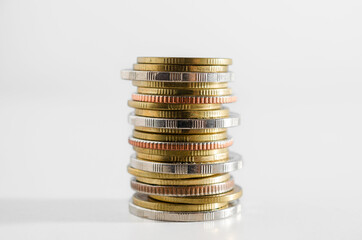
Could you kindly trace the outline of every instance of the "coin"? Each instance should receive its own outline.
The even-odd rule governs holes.
[[[214,195],[205,196],[199,197],[180,197],[164,196],[150,195],[149,197],[160,201],[173,203],[186,204],[198,204],[227,202],[234,201],[238,199],[242,196],[242,190],[240,186],[236,185],[235,186],[231,191],[225,193]]]
[[[171,134],[183,135],[192,134],[200,134],[198,135],[208,134],[225,133],[228,131],[224,128],[215,128],[195,129],[175,129],[161,128],[143,127],[135,126],[135,128],[134,129],[138,131],[154,133]]]
[[[236,97],[231,95],[232,96],[210,96],[206,97],[200,96],[172,96],[154,95],[132,94],[132,98],[134,101],[149,102],[159,103],[176,104],[220,104],[231,103],[236,101]]]
[[[234,201],[229,203],[227,207],[211,211],[187,212],[162,211],[153,210],[145,208],[140,207],[135,205],[131,202],[129,204],[129,209],[130,213],[136,216],[153,220],[163,221],[184,222],[188,222],[207,221],[223,219],[232,216],[241,212],[241,206],[238,201]]]
[[[136,115],[141,116],[157,118],[170,118],[175,119],[173,118],[190,119],[204,119],[221,118],[228,117],[229,115],[229,109],[225,108],[223,108],[219,110],[196,110],[180,111],[182,110],[177,111],[165,110],[166,111],[160,110],[136,109],[134,111]]]
[[[152,95],[161,95],[182,96],[222,96],[231,95],[233,91],[229,88],[211,89],[186,89],[166,88],[152,88],[138,87],[137,89],[137,93],[141,94]]]
[[[135,138],[154,141],[178,142],[201,142],[212,141],[223,140],[227,138],[227,134],[226,132],[210,134],[202,134],[204,135],[196,134],[190,135],[182,134],[184,135],[167,134],[163,134],[151,133],[143,132],[135,130],[134,132],[133,130],[133,137]]]
[[[213,141],[207,142],[170,142],[152,141],[140,139],[132,137],[129,137],[129,142],[132,146],[137,147],[151,149],[165,150],[176,151],[195,151],[204,150],[223,149],[228,147],[232,145],[233,141],[233,139],[232,138],[228,138],[224,140]]]
[[[221,203],[195,204],[180,204],[168,203],[155,200],[149,197],[148,195],[140,193],[135,193],[133,196],[132,200],[134,205],[141,207],[154,210],[165,211],[186,212],[206,211],[215,210],[224,207],[226,207],[228,203]]]
[[[131,179],[131,188],[136,191],[139,192],[152,195],[175,196],[200,196],[218,194],[227,192],[233,189],[234,185],[234,181],[232,177],[230,179],[224,182],[220,183],[204,185],[180,186],[175,186],[155,185],[138,182],[135,178]]]
[[[180,72],[227,72],[228,70],[228,66],[224,66],[220,65],[216,66],[217,65],[211,66],[190,65],[172,65],[152,64],[133,64],[133,70],[140,71],[149,71]]]
[[[237,126],[239,125],[239,115],[235,113],[230,113],[228,118],[208,119],[171,119],[153,118],[140,116],[136,116],[133,112],[129,116],[129,123],[135,126],[143,127],[156,128],[180,129],[194,129],[217,128],[225,128]]]
[[[241,156],[231,151],[230,157],[227,161],[219,162],[195,163],[178,163],[160,162],[156,162],[148,161],[137,158],[135,154],[132,155],[130,159],[130,167],[140,170],[144,171],[160,173],[171,174],[218,174],[231,172],[241,168],[242,166]]]
[[[128,106],[134,108],[139,109],[143,109],[164,110],[180,110],[185,111],[190,110],[220,110],[221,108],[221,104],[178,104],[158,103],[143,102],[130,100],[128,102]]]
[[[191,174],[187,175],[183,174],[165,174],[161,173],[149,172],[133,168],[129,166],[128,165],[127,171],[132,175],[138,177],[154,178],[161,179],[178,179],[197,178],[211,176],[213,175],[211,174]]]
[[[226,58],[191,58],[171,57],[138,57],[137,59],[137,63],[148,64],[155,64],[176,65],[209,65],[207,66],[214,65],[231,65],[232,63],[232,59]]]
[[[171,72],[149,71],[144,71],[123,70],[121,73],[121,78],[125,80],[146,81],[155,81],[178,82],[230,82],[234,80],[234,75],[232,72],[218,73],[209,73],[187,72]]]
[[[221,149],[205,150],[189,150],[191,151],[186,150],[182,150],[178,151],[174,150],[166,150],[152,149],[136,147],[133,147],[136,152],[138,153],[142,153],[154,155],[164,155],[183,156],[205,156],[228,152],[228,149],[226,148]]]
[[[185,89],[189,88],[208,89],[227,88],[228,84],[227,82],[172,82],[152,81],[132,81],[132,85],[139,87],[156,88],[170,88]]]
[[[230,174],[221,174],[217,175],[213,175],[215,176],[197,178],[187,179],[158,179],[154,178],[136,177],[136,180],[139,182],[156,185],[178,186],[200,185],[213,184],[220,183],[226,181],[230,178]]]
[[[150,161],[164,162],[177,163],[199,163],[214,162],[212,163],[219,162],[226,162],[228,159],[229,153],[227,152],[204,156],[195,156],[167,155],[156,155],[148,154],[137,152],[136,154],[137,158]]]

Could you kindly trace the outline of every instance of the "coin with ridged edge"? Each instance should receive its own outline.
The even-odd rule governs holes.
[[[229,191],[233,189],[234,185],[234,181],[231,176],[230,179],[224,182],[220,183],[204,185],[177,186],[157,185],[148,184],[139,182],[134,178],[131,179],[131,188],[136,191],[139,192],[152,195],[173,196],[180,196],[178,197],[187,196],[201,196],[217,194],[224,193]]]
[[[220,104],[231,103],[236,101],[236,96],[210,96],[206,97],[200,96],[172,96],[154,95],[132,94],[132,98],[134,101],[147,102],[157,103],[174,104]]]
[[[194,58],[190,57],[186,58],[180,57],[138,57],[137,59],[137,63],[146,64],[155,64],[176,65],[205,65],[209,66],[216,65],[231,65],[232,63],[232,59],[228,58]]]
[[[149,197],[148,195],[140,193],[135,193],[133,196],[132,200],[133,204],[137,205],[137,206],[149,209],[163,211],[187,212],[208,211],[219,209],[227,206],[228,202],[217,203],[195,204],[177,204],[158,201]]]
[[[216,128],[196,129],[177,129],[159,128],[145,127],[135,126],[134,129],[138,131],[153,133],[172,134],[182,135],[197,134],[201,135],[206,134],[226,133],[227,131],[227,129],[223,128]]]
[[[129,137],[129,142],[132,146],[141,148],[154,149],[162,150],[179,151],[193,151],[208,150],[221,149],[226,148],[232,145],[234,139],[230,138],[230,137],[224,140],[213,141],[207,142],[170,142],[152,141],[140,139],[132,137]]]
[[[130,213],[136,216],[148,219],[161,221],[182,222],[190,222],[207,221],[218,220],[230,217],[237,214],[241,212],[241,204],[237,201],[229,202],[227,207],[211,211],[187,212],[162,211],[153,210],[145,208],[140,207],[135,205],[131,202],[129,204],[129,209]]]
[[[133,69],[137,71],[155,71],[176,72],[227,72],[228,70],[228,66],[217,65],[211,66],[191,65],[172,65],[152,64],[133,64]]]
[[[175,150],[166,150],[154,149],[135,147],[134,145],[134,150],[138,153],[142,153],[156,155],[164,155],[183,156],[205,156],[222,153],[228,152],[228,148],[219,149],[207,150],[179,150],[181,151]]]
[[[176,142],[202,142],[213,141],[224,140],[228,137],[226,132],[210,134],[204,134],[200,135],[200,134],[187,135],[165,134],[150,133],[134,130],[133,133],[133,137],[136,138],[146,140],[155,141]]]
[[[225,128],[238,126],[240,119],[238,114],[234,113],[229,113],[229,117],[225,118],[205,119],[173,119],[153,118],[149,117],[137,116],[132,112],[129,116],[129,123],[136,126],[143,127],[158,128],[181,129],[194,129],[217,128]]]
[[[140,81],[153,81],[176,82],[230,82],[234,80],[234,75],[232,72],[218,73],[210,73],[188,72],[171,72],[149,71],[136,71],[127,69],[122,71],[121,72],[121,78],[125,80]]]
[[[216,110],[187,110],[189,111],[181,110],[159,110],[139,109],[135,109],[135,114],[139,116],[143,116],[147,117],[173,119],[177,118],[184,119],[206,119],[221,118],[225,118],[229,116],[229,109],[223,107],[222,109]]]
[[[217,153],[215,154],[203,156],[196,156],[168,155],[155,155],[146,153],[136,152],[137,159],[138,158],[142,160],[161,162],[178,163],[208,163],[206,162],[213,163],[218,163],[225,162],[228,160],[229,154],[228,152]]]
[[[229,88],[211,89],[212,88],[206,89],[186,89],[166,88],[152,88],[138,87],[137,89],[137,93],[141,94],[152,95],[161,95],[182,96],[224,96],[231,95],[233,91]]]
[[[229,87],[227,82],[172,82],[152,81],[132,81],[132,85],[134,86],[148,88],[163,88],[184,89],[189,89],[187,88],[196,89],[221,89]]]
[[[154,178],[136,177],[136,180],[139,182],[156,185],[177,186],[201,185],[202,185],[219,183],[227,181],[230,177],[230,175],[228,174],[218,174],[213,176],[207,177],[196,178],[186,179],[158,179]]]
[[[186,174],[184,175],[193,174],[215,174],[226,173],[234,171],[240,169],[242,166],[242,162],[241,157],[238,153],[231,152],[229,160],[224,162],[208,163],[202,163],[198,164],[192,163],[170,163],[154,162],[142,160],[137,158],[135,154],[132,155],[130,159],[130,166],[133,168],[145,171],[158,173],[173,174]]]
[[[143,109],[164,110],[175,110],[186,111],[191,110],[189,111],[196,110],[217,110],[221,109],[221,104],[178,104],[158,103],[145,102],[129,100],[128,102],[128,106],[134,108],[139,109]]]
[[[181,197],[159,196],[155,196],[152,195],[148,196],[156,200],[173,203],[186,204],[203,204],[208,203],[227,202],[234,201],[238,199],[242,196],[242,190],[240,186],[236,185],[235,186],[231,191],[221,194],[207,196],[197,197]]]
[[[196,178],[212,176],[214,174],[187,174],[189,175],[183,174],[168,174],[152,172],[145,171],[133,168],[134,167],[128,166],[127,171],[132,175],[136,177],[156,178],[159,179],[183,179]]]

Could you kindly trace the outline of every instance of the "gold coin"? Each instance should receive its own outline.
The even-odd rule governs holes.
[[[228,152],[224,152],[226,153],[212,154],[214,155],[204,156],[183,156],[163,155],[154,155],[142,153],[136,153],[137,158],[150,161],[165,162],[169,162],[174,163],[172,162],[189,163],[197,163],[218,162],[223,162],[228,161],[229,156]]]
[[[138,109],[146,109],[167,110],[216,110],[221,109],[221,104],[176,104],[170,103],[172,104],[164,103],[156,103],[144,102],[129,100],[128,102],[128,106],[131,107]]]
[[[205,185],[221,183],[230,179],[230,175],[228,174],[219,174],[219,175],[208,177],[199,178],[185,179],[158,179],[154,178],[136,177],[137,181],[149,184],[158,185],[165,185],[169,186],[182,185],[188,185],[186,186],[193,185]]]
[[[207,150],[197,150],[193,151],[187,150],[179,150],[181,151],[175,150],[164,150],[152,149],[136,147],[133,147],[134,150],[138,153],[150,154],[155,155],[159,155],[178,156],[206,156],[211,155],[228,152],[228,148],[219,149]]]
[[[227,82],[172,82],[152,81],[132,81],[133,85],[138,87],[159,88],[172,88],[185,89],[190,88],[195,89],[193,88],[207,89],[209,88],[214,89],[223,88],[227,88],[228,84]]]
[[[227,131],[227,129],[223,128],[219,128],[199,129],[173,129],[161,128],[157,128],[143,127],[135,126],[135,130],[141,131],[144,132],[156,133],[171,134],[207,134],[222,133],[226,133]]]
[[[129,166],[128,165],[127,171],[132,175],[133,175],[137,177],[149,178],[160,179],[179,179],[198,178],[211,176],[214,174],[169,174],[159,173],[149,172],[133,168]]]
[[[152,64],[133,64],[133,69],[137,71],[151,71],[172,72],[210,72],[208,73],[217,72],[227,72],[228,70],[228,66],[224,66],[218,65],[210,66],[190,65],[172,65]]]
[[[220,194],[204,196],[200,197],[199,196],[193,197],[182,197],[164,196],[150,195],[149,197],[153,198],[153,199],[165,202],[184,204],[202,204],[211,203],[224,202],[228,202],[233,201],[239,199],[242,195],[242,188],[237,185],[235,185],[234,189],[228,192]]]
[[[139,109],[135,109],[135,115],[140,116],[159,118],[186,119],[207,119],[220,118],[224,118],[229,116],[229,109],[225,108],[218,110],[196,111],[165,111],[157,110]]]
[[[134,204],[140,207],[141,207],[154,210],[162,211],[183,212],[204,211],[208,211],[217,209],[225,207],[229,204],[227,203],[220,203],[198,204],[180,204],[168,203],[155,200],[149,197],[148,195],[140,193],[135,193],[133,196],[132,200]]]
[[[206,142],[213,141],[222,140],[227,138],[227,134],[226,132],[213,134],[193,135],[175,135],[159,134],[136,131],[137,130],[133,131],[133,137],[140,139],[155,141],[170,142]]]
[[[232,63],[232,59],[226,58],[191,58],[171,57],[138,57],[137,59],[137,63],[148,64],[156,64],[177,65],[209,65],[207,66],[214,65],[231,65]]]
[[[211,89],[185,89],[165,88],[150,88],[138,87],[137,89],[137,93],[141,94],[152,95],[162,95],[183,96],[222,96],[231,95],[233,91],[229,88]]]

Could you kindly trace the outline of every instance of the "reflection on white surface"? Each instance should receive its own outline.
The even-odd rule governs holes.
[[[57,237],[61,239],[98,239],[102,237],[106,239],[189,239],[263,239],[267,238],[276,239],[361,239],[362,235],[361,225],[362,217],[358,212],[352,212],[342,208],[331,208],[315,205],[299,203],[255,202],[243,207],[242,213],[226,219],[206,222],[183,223],[163,222],[149,220],[136,217],[128,213],[128,199],[108,199],[88,200],[84,199],[52,200],[10,200],[0,200],[0,239],[47,239]]]

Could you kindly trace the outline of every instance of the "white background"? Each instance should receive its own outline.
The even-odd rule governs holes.
[[[92,1],[78,0],[66,1],[34,0],[30,1],[0,0],[0,239],[120,239],[133,238],[182,239],[194,237],[212,239],[362,239],[361,151],[362,137],[362,43],[362,2],[357,0],[249,1],[213,1],[209,0],[159,1]],[[137,56],[183,56],[230,57],[235,61],[231,69],[236,75],[236,81],[231,85],[239,101],[229,107],[242,115],[242,125],[229,131],[236,141],[232,149],[244,156],[244,168],[233,175],[244,190],[242,214],[224,221],[185,224],[152,222],[128,215],[127,202],[132,193],[126,168],[132,148],[126,143],[132,127],[127,124],[127,101],[135,90],[129,82],[120,80],[120,69],[131,68]]]

